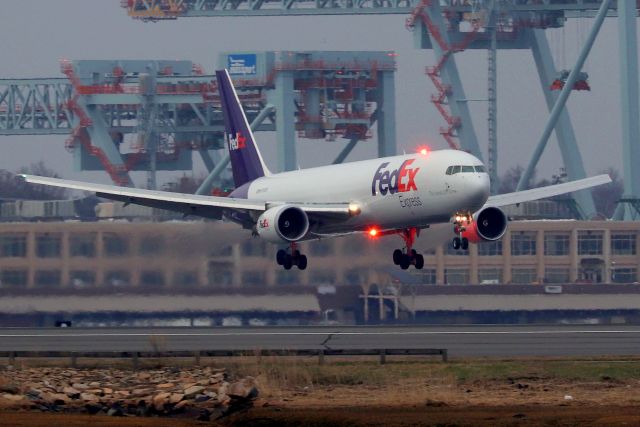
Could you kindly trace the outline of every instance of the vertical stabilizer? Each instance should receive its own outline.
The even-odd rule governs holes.
[[[260,177],[270,174],[259,152],[252,132],[228,73],[227,69],[216,71],[216,75],[225,125],[225,138],[229,151],[234,181],[237,188]]]

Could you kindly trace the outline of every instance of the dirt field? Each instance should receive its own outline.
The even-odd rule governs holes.
[[[33,412],[0,412],[0,426],[121,426],[186,426],[209,425],[236,426],[363,426],[367,425],[426,426],[530,426],[539,425],[562,426],[640,426],[640,360],[539,360],[501,361],[491,360],[455,361],[448,363],[402,360],[380,365],[373,361],[330,361],[324,366],[318,366],[316,360],[264,358],[215,362],[242,375],[255,375],[262,393],[254,408],[244,414],[232,416],[214,424],[176,418],[112,418],[104,416],[67,415]]]

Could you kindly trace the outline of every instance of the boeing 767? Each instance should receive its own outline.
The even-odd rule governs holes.
[[[404,248],[393,251],[393,262],[405,270],[411,265],[420,270],[424,265],[424,257],[413,248],[416,238],[421,234],[439,244],[449,239],[454,249],[467,249],[470,243],[499,240],[508,227],[508,219],[500,207],[539,199],[585,189],[610,182],[609,175],[601,175],[565,183],[511,193],[491,196],[489,177],[481,160],[466,152],[457,150],[425,150],[415,153],[272,174],[263,160],[227,70],[216,71],[225,125],[225,134],[236,189],[227,197],[218,197],[166,192],[88,183],[51,178],[23,175],[27,182],[94,192],[103,198],[180,212],[184,214],[216,219],[227,219],[253,231],[254,235],[281,246],[277,253],[277,263],[288,270],[295,266],[302,270],[307,267],[307,257],[299,251],[299,242],[356,233],[375,235],[398,235],[404,240]]]

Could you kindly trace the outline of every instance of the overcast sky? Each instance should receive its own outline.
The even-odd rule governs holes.
[[[233,50],[393,50],[397,52],[396,101],[397,137],[399,150],[409,151],[425,142],[435,148],[445,148],[446,144],[438,132],[444,121],[429,100],[435,89],[424,72],[425,66],[434,64],[433,52],[413,49],[412,35],[404,26],[405,16],[396,15],[382,16],[223,18],[188,18],[156,23],[143,23],[129,18],[118,0],[22,0],[2,2],[0,17],[0,78],[60,77],[59,59],[186,59],[201,64],[209,74],[215,69],[219,52]],[[619,169],[621,162],[619,99],[618,42],[616,20],[610,17],[604,24],[586,67],[590,77],[591,92],[573,92],[568,103],[576,134],[588,174],[593,174],[612,166]],[[501,51],[498,55],[498,130],[501,173],[515,164],[526,165],[548,116],[530,51]],[[4,155],[0,156],[0,168],[14,170],[23,165],[43,160],[65,177],[101,182],[109,182],[106,173],[74,173],[71,155],[64,148],[65,136],[3,136]],[[466,51],[456,56],[468,98],[486,98],[486,51]],[[565,46],[565,66],[570,67],[576,57],[579,43],[593,23],[590,19],[569,21],[565,30],[547,31],[548,36],[558,61],[562,63],[561,46]],[[299,145],[299,161],[302,167],[314,166],[330,162],[346,143],[302,140]],[[546,176],[556,173],[561,166],[557,143],[553,137],[539,167],[539,175]],[[486,102],[473,102],[471,111],[478,139],[486,153]],[[376,156],[375,140],[361,143],[347,159],[355,160]],[[275,165],[275,148],[272,136],[258,134],[267,162]],[[132,175],[138,187],[145,184],[145,174],[137,173]],[[196,172],[203,173],[205,168],[195,155]],[[159,176],[161,182],[169,178],[166,173]]]

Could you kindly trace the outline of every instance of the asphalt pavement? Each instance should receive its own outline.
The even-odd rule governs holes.
[[[450,357],[479,357],[484,356],[505,357],[528,356],[631,356],[640,354],[640,326],[597,325],[503,326],[431,326],[309,327],[199,328],[0,328],[0,351],[33,351],[120,352],[161,350],[168,351],[244,350],[271,349],[283,350],[328,348],[333,349],[436,348],[447,349]]]

